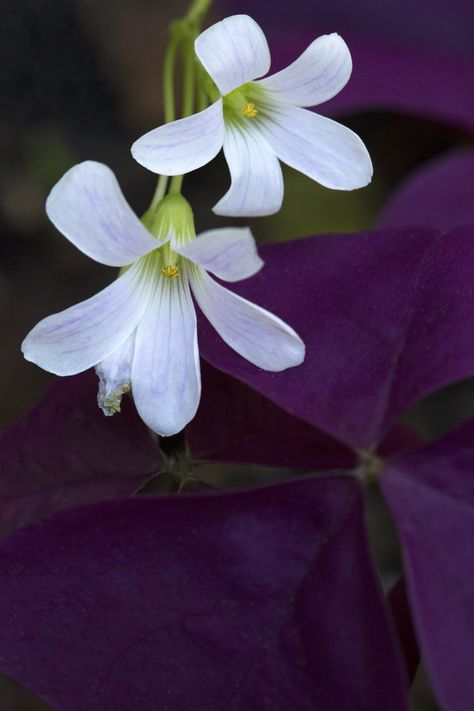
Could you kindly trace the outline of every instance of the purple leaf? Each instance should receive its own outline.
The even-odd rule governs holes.
[[[203,459],[220,461],[249,463],[267,466],[301,468],[316,471],[335,469],[351,469],[357,464],[354,452],[320,430],[297,418],[293,417],[251,388],[202,361],[202,397],[196,417],[187,428],[187,434],[193,456]]]
[[[58,711],[80,711],[92,707],[107,711],[161,709],[169,711],[290,709],[319,710],[383,708],[389,711],[405,711],[404,685],[376,577],[372,569],[362,519],[362,500],[356,480],[344,476],[311,478],[236,494],[154,498],[107,502],[63,513],[10,537],[0,545],[0,618],[0,669],[48,701]]]
[[[161,465],[159,451],[148,430],[138,417],[131,401],[125,401],[120,415],[106,418],[96,405],[97,379],[92,370],[78,376],[57,380],[40,403],[21,421],[0,434],[0,535],[5,535],[40,518],[62,509],[108,498],[132,494],[151,476],[158,471]]]
[[[380,226],[384,228],[395,228],[404,225],[422,225],[447,230],[460,225],[474,225],[474,200],[473,196],[474,174],[474,149],[464,149],[449,153],[431,161],[415,171],[403,181],[385,206],[379,219]]]
[[[310,423],[350,446],[369,447],[378,444],[393,422],[412,404],[430,392],[474,373],[474,228],[464,228],[442,235],[426,229],[411,229],[316,237],[263,247],[260,251],[266,266],[258,275],[233,287],[242,295],[276,313],[296,329],[307,344],[307,356],[303,365],[280,373],[264,372],[248,363],[226,346],[208,323],[200,319],[200,345],[203,356],[216,367],[242,380],[293,415]]]
[[[427,0],[418,0],[416,4],[408,0],[386,3],[374,3],[370,0],[358,0],[357,4],[349,0],[334,0],[330,3],[316,5],[306,0],[293,0],[290,13],[285,0],[275,0],[271,5],[264,0],[224,0],[224,5],[229,12],[247,12],[264,25],[265,31],[270,28],[311,28],[320,33],[338,32],[342,34],[353,33],[358,36],[374,38],[393,46],[420,46],[442,52],[458,53],[472,56],[474,45],[474,9],[470,0],[453,0],[449,4]]]
[[[208,460],[249,463],[266,466],[300,468],[314,471],[351,469],[357,466],[357,458],[354,451],[323,432],[300,419],[292,416],[247,385],[201,361],[203,391],[197,415],[187,428],[187,437],[194,457]],[[378,449],[380,456],[384,457],[418,446],[422,441],[418,434],[406,427],[399,425],[390,430]]]
[[[474,419],[458,430],[416,452],[402,456],[393,462],[382,477],[382,488],[397,524],[404,550],[406,576],[412,611],[424,659],[442,707],[454,711],[464,711],[471,708],[474,695],[474,678],[472,674],[472,660],[474,656],[474,556],[472,543],[474,539]]]
[[[270,4],[262,0],[246,2],[227,0],[229,11],[247,12],[261,22],[263,28],[269,35],[272,54],[272,72],[289,64],[319,35],[336,31],[341,34],[347,42],[353,58],[354,71],[348,84],[339,95],[322,107],[322,113],[331,112],[383,109],[408,113],[445,122],[470,131],[474,130],[474,94],[471,89],[473,68],[474,26],[473,4],[467,0],[454,0],[453,4],[435,3],[425,0],[415,6],[408,0],[395,3],[374,3],[369,0],[356,3],[345,0],[329,3],[324,6],[299,0],[289,13],[283,1]]]

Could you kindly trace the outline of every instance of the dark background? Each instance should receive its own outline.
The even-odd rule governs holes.
[[[184,13],[188,3],[153,0],[0,0],[0,251],[0,317],[2,340],[0,355],[0,426],[5,426],[21,417],[41,396],[51,376],[23,359],[19,348],[23,337],[40,319],[94,294],[114,277],[113,270],[90,261],[55,231],[44,214],[44,203],[50,188],[71,165],[86,159],[102,160],[113,168],[128,200],[139,214],[145,210],[151,198],[157,178],[134,162],[128,149],[135,139],[162,122],[161,69],[169,21]],[[374,159],[375,177],[371,187],[350,194],[326,191],[290,169],[285,171],[286,189],[284,208],[279,215],[250,222],[259,241],[285,240],[316,232],[361,230],[372,227],[386,197],[411,169],[445,150],[465,144],[469,138],[460,131],[419,118],[378,111],[344,116],[342,121],[360,134]],[[221,156],[209,166],[185,178],[184,193],[195,209],[198,231],[229,222],[215,217],[209,209],[228,187],[228,174]],[[472,406],[471,387],[467,385],[451,389],[441,398],[432,398],[411,415],[429,435],[443,430]],[[388,41],[415,42],[408,17],[405,36],[399,37],[391,15],[398,2],[378,3],[369,34],[385,33]],[[0,689],[0,711],[43,709],[19,694],[17,687],[6,683]],[[414,708],[426,711],[437,708],[421,680],[417,680]],[[428,34],[430,41],[449,48],[452,38],[438,19]],[[315,2],[300,2],[288,5],[288,14],[300,11],[310,24]],[[349,15],[342,7],[340,32],[362,23],[358,14]],[[217,2],[209,19],[219,19],[223,11]],[[286,18],[277,14],[272,21],[285,25]],[[461,36],[456,39],[467,46],[468,39]],[[447,13],[451,11],[451,3],[443,3]]]

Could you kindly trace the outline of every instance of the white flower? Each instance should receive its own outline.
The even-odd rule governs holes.
[[[266,74],[270,67],[270,53],[266,39],[259,25],[247,15],[236,15],[217,23],[206,30],[195,40],[195,52],[223,97],[202,112],[152,130],[134,143],[131,153],[138,162],[152,171],[166,175],[183,174],[205,165],[223,148],[231,176],[231,188],[213,208],[218,215],[253,216],[271,214],[279,210],[283,196],[283,181],[280,160],[328,188],[350,190],[368,185],[372,176],[372,166],[369,154],[359,137],[345,126],[303,108],[320,104],[336,95],[346,84],[351,74],[352,62],[348,47],[338,34],[324,35],[315,40],[298,59],[282,71],[258,81],[253,80]]]
[[[50,192],[46,207],[48,216],[58,229],[83,252],[98,262],[115,267],[126,267],[115,281],[92,298],[42,320],[28,335],[22,345],[25,358],[60,376],[73,375],[95,366],[100,379],[99,403],[107,415],[119,411],[121,395],[131,389],[139,414],[150,428],[162,435],[171,435],[181,430],[194,416],[200,399],[200,371],[195,312],[190,290],[201,309],[225,342],[245,358],[264,370],[278,371],[300,364],[304,358],[304,344],[296,333],[279,318],[229,291],[211,278],[207,272],[230,282],[250,277],[262,267],[251,232],[247,228],[217,229],[195,236],[191,208],[182,196],[169,196],[161,202],[155,216],[156,238],[149,232],[128,205],[111,170],[101,163],[85,162],[70,169]]]

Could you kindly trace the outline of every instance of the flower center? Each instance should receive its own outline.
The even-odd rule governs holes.
[[[231,92],[223,97],[224,116],[226,121],[236,121],[239,123],[248,119],[257,120],[265,115],[265,107],[267,100],[267,92],[260,87],[252,83],[248,83]]]
[[[251,119],[255,118],[258,112],[258,111],[254,103],[250,102],[245,104],[241,107],[240,112],[243,116],[249,119]]]
[[[177,277],[179,273],[179,270],[177,266],[168,264],[161,270],[160,274],[166,278],[171,279],[172,279]]]

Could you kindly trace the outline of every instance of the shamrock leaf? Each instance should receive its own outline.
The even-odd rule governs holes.
[[[228,709],[345,709],[385,708],[389,711],[406,711],[404,682],[376,576],[373,572],[362,520],[362,499],[357,482],[351,478],[322,476],[235,494],[150,498],[100,503],[63,513],[8,538],[0,546],[1,601],[0,669],[49,702],[58,711],[77,711],[94,706],[106,711],[161,708],[173,711]]]
[[[201,320],[200,329],[201,354],[214,366],[242,380],[293,415],[311,423],[351,447],[375,447],[397,418],[412,404],[429,393],[450,383],[474,374],[474,292],[472,286],[474,255],[474,228],[465,227],[443,234],[431,230],[419,228],[316,237],[263,247],[261,251],[266,266],[261,273],[238,287],[240,294],[275,312],[290,323],[301,335],[307,347],[306,361],[297,368],[281,373],[266,373],[248,364],[223,344],[210,326]]]
[[[77,377],[58,380],[40,403],[21,421],[0,434],[0,535],[5,535],[40,518],[62,509],[102,499],[133,494],[143,483],[160,469],[161,465],[159,450],[150,433],[138,417],[131,402],[125,402],[120,416],[106,419],[97,406],[97,379],[91,371]]]
[[[190,423],[187,433],[192,453],[197,458],[228,462],[238,462],[269,466],[309,469],[313,471],[336,469],[351,469],[357,464],[354,452],[320,430],[301,420],[292,416],[248,386],[202,361],[202,398],[196,418]],[[394,441],[392,449],[399,449]]]
[[[418,450],[395,459],[382,477],[382,488],[397,524],[404,551],[406,574],[411,607],[421,647],[431,679],[443,708],[459,711],[469,708],[474,696],[474,685],[471,663],[474,653],[474,619],[473,592],[474,558],[472,547],[474,535],[474,480],[473,476],[474,444],[474,419],[438,441]]]
[[[405,225],[423,225],[447,230],[461,225],[474,224],[474,203],[472,195],[472,186],[474,182],[474,149],[463,149],[454,151],[433,160],[419,168],[406,178],[394,193],[384,207],[378,222],[382,228],[395,228]]]

